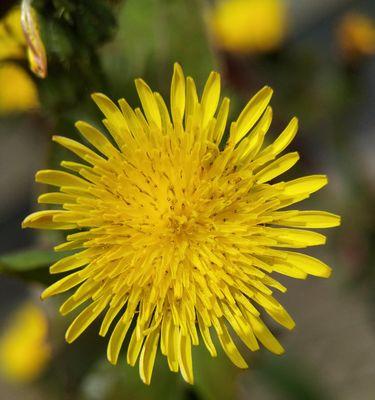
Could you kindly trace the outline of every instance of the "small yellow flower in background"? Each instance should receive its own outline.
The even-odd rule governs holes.
[[[34,52],[29,49],[28,42],[32,40],[24,34],[21,24],[21,11],[19,7],[14,7],[0,22],[0,115],[4,115],[16,112],[22,112],[31,110],[39,107],[37,88],[34,82],[25,70],[21,66],[16,64],[16,60],[23,60],[29,57],[30,66],[31,70],[39,76],[43,76],[43,71],[46,71],[46,66],[34,56]],[[39,46],[34,45],[34,48],[43,49],[42,53],[45,57],[44,47],[39,36],[34,34],[33,38],[33,43],[39,43]],[[36,22],[30,16],[29,20],[34,21],[34,31]],[[39,41],[35,37],[39,37]],[[42,61],[44,56],[41,56]],[[29,28],[29,31],[33,29]]]
[[[375,54],[375,20],[363,14],[354,12],[350,12],[343,17],[338,25],[337,34],[339,46],[344,56],[349,59],[355,59],[359,56],[371,55]]]
[[[18,112],[30,111],[39,107],[38,95],[36,85],[25,70],[17,64],[8,62],[6,63],[0,63],[0,116]]]
[[[0,60],[13,59],[24,59],[26,54],[26,41],[22,30],[20,16],[20,9],[17,7],[12,9],[8,12],[4,18],[0,20]]]
[[[108,137],[86,122],[78,121],[76,127],[95,150],[69,138],[55,136],[53,140],[79,156],[83,162],[64,161],[60,164],[67,170],[41,170],[36,175],[36,181],[56,187],[60,190],[40,195],[39,203],[57,205],[57,209],[35,212],[23,220],[23,228],[74,230],[55,250],[76,250],[75,254],[66,257],[49,267],[52,274],[68,274],[43,291],[42,299],[73,289],[72,295],[61,305],[60,312],[65,315],[80,307],[84,307],[66,332],[66,341],[73,342],[103,313],[100,336],[110,335],[107,351],[108,360],[116,365],[125,338],[128,333],[127,362],[134,367],[138,359],[141,379],[149,385],[158,348],[167,359],[170,370],[181,373],[186,382],[193,383],[192,347],[202,342],[214,358],[217,352],[212,334],[216,334],[222,348],[235,365],[243,369],[248,366],[232,339],[233,332],[254,352],[261,344],[274,353],[281,354],[285,350],[262,321],[265,312],[285,328],[292,329],[295,321],[273,296],[274,289],[285,292],[286,288],[276,280],[278,273],[302,280],[309,275],[328,278],[332,270],[324,263],[297,250],[324,244],[326,237],[307,228],[326,228],[339,225],[340,217],[324,211],[299,211],[290,206],[306,198],[327,184],[326,175],[311,175],[289,181],[273,181],[299,161],[296,151],[279,156],[293,139],[297,131],[297,118],[293,119],[272,144],[264,147],[262,143],[272,121],[271,88],[265,87],[254,96],[231,125],[225,147],[221,148],[228,117],[230,100],[225,97],[220,103],[220,75],[212,71],[200,97],[192,77],[185,77],[180,66],[176,63],[171,85],[170,112],[161,96],[140,79],[135,82],[143,109],[134,109],[122,98],[118,106],[102,93],[91,96],[105,116],[103,122],[109,133]]]
[[[283,41],[285,37],[287,29],[286,6],[283,0],[224,0],[216,2],[217,4],[211,12],[209,18],[209,23],[217,46],[231,52],[238,53],[260,53],[272,51],[279,47]]]
[[[25,302],[14,314],[0,337],[0,373],[6,379],[13,382],[27,383],[35,380],[42,374],[50,358],[51,350],[47,340],[47,320],[45,315],[41,309],[30,302]]]

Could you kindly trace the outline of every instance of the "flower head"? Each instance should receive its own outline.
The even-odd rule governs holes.
[[[296,151],[278,156],[289,144],[298,130],[295,117],[272,144],[261,147],[272,118],[270,99],[273,91],[267,86],[254,96],[230,127],[229,138],[221,150],[229,109],[229,98],[224,98],[220,105],[220,75],[214,71],[210,75],[200,98],[193,79],[184,77],[181,67],[176,63],[171,85],[170,114],[163,98],[140,79],[135,82],[143,109],[132,109],[125,99],[119,100],[119,107],[101,93],[91,96],[105,116],[103,122],[109,133],[108,137],[86,122],[77,122],[76,126],[92,148],[71,139],[55,136],[54,140],[80,157],[84,162],[63,161],[61,165],[70,172],[43,169],[36,174],[36,181],[58,187],[59,191],[40,195],[39,203],[63,205],[60,209],[40,211],[30,215],[22,222],[25,228],[75,230],[56,250],[76,250],[75,254],[65,257],[51,266],[50,273],[65,273],[64,277],[45,290],[42,299],[76,288],[59,310],[65,315],[83,304],[84,308],[66,331],[66,340],[71,343],[95,320],[103,315],[99,334],[103,336],[110,332],[107,355],[110,362],[116,363],[125,338],[128,333],[127,360],[131,366],[139,360],[140,376],[145,383],[150,383],[155,357],[159,346],[172,371],[180,371],[186,381],[193,383],[192,346],[202,341],[211,355],[216,356],[214,332],[227,356],[240,368],[248,367],[233,340],[231,330],[254,352],[260,344],[279,355],[284,349],[262,321],[261,311],[290,330],[294,325],[292,318],[273,296],[274,288],[283,292],[287,289],[276,280],[278,273],[300,279],[310,275],[329,277],[331,270],[325,263],[292,249],[323,244],[326,237],[304,228],[324,228],[339,225],[339,217],[323,211],[301,211],[284,208],[308,197],[327,183],[326,176],[316,175],[275,183],[274,179],[292,167],[299,159]]]
[[[16,382],[29,382],[38,378],[44,370],[50,358],[51,350],[49,343],[47,341],[47,319],[44,313],[41,309],[30,302],[26,302],[19,307],[11,318],[0,338],[0,373],[8,380]]]
[[[35,84],[26,71],[20,66],[12,62],[7,62],[0,65],[0,85],[1,89],[0,94],[0,116],[11,113],[28,111],[36,109],[39,107],[39,102],[37,89]]]
[[[287,29],[286,6],[283,0],[226,0],[218,3],[209,14],[209,23],[217,46],[234,53],[262,53],[271,51],[277,49],[284,39]]]
[[[342,53],[349,61],[355,61],[362,56],[372,55],[375,54],[375,21],[369,17],[363,14],[354,12],[349,12],[341,19],[337,29],[337,37],[339,46]]]
[[[25,58],[25,49],[26,43],[24,35],[22,31],[20,16],[20,9],[16,7],[10,10],[0,21],[0,60],[11,59],[21,59]]]

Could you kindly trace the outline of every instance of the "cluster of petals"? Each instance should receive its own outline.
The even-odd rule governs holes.
[[[60,164],[65,170],[41,170],[36,175],[37,182],[59,187],[58,191],[42,194],[38,203],[57,205],[53,208],[33,213],[24,220],[23,226],[31,228],[73,230],[55,251],[74,250],[73,254],[61,259],[50,267],[51,274],[65,274],[43,292],[42,299],[70,290],[70,294],[59,310],[65,315],[80,307],[79,313],[66,332],[66,341],[73,342],[97,319],[101,319],[100,336],[109,335],[107,357],[112,364],[117,363],[121,348],[127,343],[126,360],[132,367],[139,360],[140,379],[150,384],[158,348],[166,358],[170,369],[181,374],[187,382],[193,383],[192,347],[203,343],[212,357],[216,357],[218,344],[236,366],[244,369],[248,365],[235,344],[239,338],[252,351],[258,350],[261,344],[273,353],[282,354],[284,349],[262,320],[264,312],[285,328],[292,329],[295,322],[273,295],[274,289],[285,293],[286,289],[276,278],[280,274],[303,280],[308,275],[328,277],[332,271],[325,263],[299,251],[307,247],[324,244],[326,236],[308,229],[333,227],[339,225],[339,217],[327,212],[311,210],[297,211],[292,206],[327,184],[325,175],[315,175],[274,183],[274,179],[292,167],[300,159],[296,151],[280,155],[293,139],[299,126],[295,117],[271,144],[263,144],[272,119],[271,99],[272,90],[266,86],[256,94],[226,131],[230,102],[228,98],[220,99],[220,75],[212,71],[200,97],[192,77],[185,77],[180,66],[175,64],[170,93],[170,112],[162,97],[139,78],[135,83],[142,107],[134,109],[123,98],[116,105],[103,94],[93,94],[93,99],[104,115],[103,123],[109,134],[104,134],[86,122],[77,122],[76,126],[89,145],[84,145],[69,138],[55,136],[53,140],[77,155],[82,161],[64,161]]]

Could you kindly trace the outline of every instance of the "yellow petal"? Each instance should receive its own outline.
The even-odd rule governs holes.
[[[184,115],[185,109],[185,80],[183,72],[181,67],[178,63],[174,63],[174,71],[172,79],[170,99],[171,99],[171,109],[172,117],[174,124],[181,123]]]
[[[230,360],[238,367],[244,369],[248,368],[248,365],[239,352],[230,335],[225,325],[221,320],[219,322],[222,332],[217,331],[218,337],[221,345]]]
[[[279,309],[269,308],[265,308],[266,312],[277,322],[281,325],[290,330],[294,328],[295,327],[295,323],[291,316],[290,315],[284,308]]]
[[[52,138],[53,141],[68,149],[81,158],[86,161],[91,163],[92,164],[101,160],[101,158],[95,153],[92,150],[85,146],[80,143],[68,138],[54,135]]]
[[[158,330],[154,330],[147,337],[143,346],[140,358],[139,364],[139,368],[140,376],[143,382],[148,385],[150,384],[154,365],[157,349],[160,334]]]
[[[255,178],[258,183],[264,183],[269,181],[282,174],[288,170],[299,160],[299,156],[297,152],[292,152],[294,153],[289,153],[281,157],[270,164],[264,168],[258,173],[256,174]]]
[[[242,141],[238,147],[240,154],[240,160],[247,159],[253,159],[256,155],[261,147],[263,143],[264,137],[268,130],[270,126],[272,119],[273,111],[272,113],[272,109],[269,105],[261,118],[257,124],[248,136]]]
[[[217,356],[217,352],[213,342],[211,336],[209,328],[203,321],[202,317],[198,314],[198,319],[199,329],[207,349],[212,357],[216,357]]]
[[[171,126],[171,122],[169,112],[164,100],[160,94],[156,92],[154,94],[158,106],[162,124],[163,130],[164,132],[167,131],[168,127]]]
[[[81,272],[82,271],[78,271],[65,277],[51,285],[42,292],[41,297],[43,300],[49,297],[66,291],[72,288],[80,283],[86,279],[86,275],[85,277]]]
[[[89,124],[83,121],[78,121],[75,125],[79,131],[86,139],[90,143],[94,146],[101,152],[109,158],[118,153],[117,151],[107,138],[98,130]]]
[[[71,186],[73,187],[75,186],[82,187],[80,186],[87,187],[90,183],[81,178],[66,172],[57,170],[41,170],[36,173],[35,178],[36,182],[41,183],[47,184],[55,186]]]
[[[291,264],[297,267],[308,274],[320,277],[327,278],[331,275],[331,268],[327,265],[321,261],[313,257],[300,253],[288,252],[284,252],[288,255],[286,261]]]
[[[216,111],[220,97],[220,75],[216,72],[211,72],[204,88],[201,102],[203,114],[202,123],[203,130],[214,115]]]
[[[298,120],[295,116],[287,126],[284,130],[271,145],[264,149],[264,151],[259,155],[261,156],[267,153],[271,153],[275,156],[282,152],[291,142],[294,138],[298,130]]]
[[[119,109],[108,97],[101,93],[94,93],[91,97],[106,117],[113,125],[114,129],[110,130],[111,134],[120,148],[125,144],[122,134],[123,130],[128,130],[127,125],[123,116]]]
[[[106,335],[111,324],[115,318],[124,306],[126,302],[125,300],[116,305],[117,306],[111,306],[107,311],[104,318],[103,319],[99,333],[99,335],[104,337]]]
[[[276,218],[272,223],[275,223],[281,225],[294,227],[313,228],[328,228],[332,227],[339,226],[341,220],[340,216],[328,212],[320,211],[298,211],[298,214],[289,217],[287,213],[284,218],[283,212],[275,213],[274,214]]]
[[[148,121],[150,122],[153,121],[160,130],[162,126],[161,123],[161,118],[157,102],[152,91],[146,83],[141,79],[136,79],[135,83],[138,94],[141,101],[144,112]]]
[[[66,332],[65,338],[68,343],[71,343],[79,337],[82,333],[99,315],[104,309],[107,303],[99,300],[94,302],[83,310],[74,320],[71,324]]]
[[[59,204],[70,203],[74,203],[76,202],[76,198],[75,196],[59,192],[49,192],[51,193],[46,193],[39,196],[38,199],[38,203],[43,204]]]
[[[215,127],[213,133],[213,140],[216,144],[220,144],[221,141],[224,134],[227,122],[229,111],[230,102],[229,98],[225,97],[223,100],[218,113],[216,122]]]
[[[198,103],[198,98],[196,86],[194,81],[191,77],[187,77],[186,80],[186,106],[185,119],[185,123],[186,125],[188,115],[189,116],[193,116],[195,110]]]
[[[312,175],[293,180],[285,183],[285,187],[282,193],[287,196],[297,196],[303,194],[310,194],[315,192],[319,190],[323,187],[328,183],[327,177],[324,175]]]
[[[78,226],[74,223],[56,222],[53,219],[55,216],[65,212],[66,211],[60,210],[43,210],[45,211],[40,211],[33,213],[26,217],[22,223],[22,228],[46,229],[57,230],[68,230],[76,228]]]
[[[131,337],[128,347],[127,354],[127,361],[129,365],[134,366],[137,360],[139,354],[142,348],[142,347],[144,340],[144,336],[138,337],[137,331],[135,330],[134,330]]]
[[[273,335],[267,327],[261,320],[261,319],[254,316],[249,313],[247,314],[253,329],[256,336],[263,345],[270,351],[274,353],[279,355],[284,353],[284,349],[279,342]]]
[[[283,228],[266,228],[267,236],[274,238],[277,240],[284,241],[291,245],[302,246],[313,246],[325,244],[326,240],[325,236],[319,233],[311,231],[299,229]]]
[[[78,268],[88,263],[89,259],[82,254],[78,253],[71,256],[65,257],[62,259],[56,262],[50,266],[50,273],[53,274],[65,272]]]
[[[307,273],[296,267],[295,266],[282,263],[276,263],[272,265],[273,272],[274,271],[290,277],[297,279],[306,279],[307,277]]]
[[[118,322],[115,327],[111,335],[107,348],[107,357],[109,362],[113,364],[117,364],[118,357],[124,340],[127,332],[130,326],[132,319],[125,314]]]
[[[192,361],[191,346],[191,342],[190,335],[183,335],[181,331],[180,332],[178,350],[178,360],[182,375],[185,381],[191,384],[195,383],[194,382],[193,370]]]
[[[234,144],[238,143],[250,130],[255,124],[261,116],[265,110],[272,96],[273,90],[267,86],[262,89],[250,100],[241,113],[236,122],[237,126],[236,136],[233,139]]]

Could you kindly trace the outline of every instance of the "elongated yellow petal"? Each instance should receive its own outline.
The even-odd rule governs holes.
[[[71,139],[60,136],[54,135],[52,138],[53,141],[68,149],[81,158],[91,164],[98,162],[100,162],[101,158],[89,148]]]
[[[185,122],[186,125],[187,121],[187,117],[192,116],[193,116],[195,110],[198,104],[198,98],[197,91],[194,80],[190,77],[186,77],[186,103]]]
[[[324,175],[312,175],[293,180],[286,183],[283,193],[288,196],[297,196],[303,194],[307,194],[313,193],[319,190],[323,187],[328,183],[327,177]]]
[[[295,327],[295,323],[294,321],[287,311],[283,308],[279,309],[267,308],[266,311],[273,319],[281,325],[290,330],[294,328]]]
[[[177,124],[182,121],[184,115],[185,109],[185,80],[183,72],[181,66],[175,62],[174,67],[174,71],[172,79],[170,99],[171,103],[171,110],[173,122]]]
[[[66,291],[72,288],[80,283],[86,279],[86,278],[82,273],[81,275],[81,271],[78,271],[63,278],[53,284],[46,289],[42,292],[41,297],[43,300],[49,297]]]
[[[76,199],[75,195],[71,195],[59,192],[49,192],[51,193],[46,193],[39,196],[38,199],[38,203],[43,204],[58,204],[71,203],[75,203]]]
[[[230,101],[228,98],[224,98],[220,107],[217,117],[217,119],[213,133],[213,140],[216,144],[220,144],[221,141],[225,131],[228,116],[229,112]]]
[[[244,369],[248,368],[248,365],[239,352],[230,335],[224,323],[220,322],[221,327],[222,331],[221,333],[217,332],[219,340],[225,352],[231,361],[238,367]]]
[[[217,352],[211,337],[210,333],[209,328],[204,322],[198,313],[198,317],[199,329],[207,349],[213,358],[217,356]]]
[[[296,267],[292,265],[283,263],[276,263],[272,265],[273,272],[274,271],[290,277],[297,279],[306,279],[307,277],[307,273]]]
[[[284,349],[278,341],[262,321],[258,318],[248,313],[248,317],[253,329],[256,336],[263,345],[270,351],[274,353],[279,355],[284,353]]]
[[[65,338],[68,343],[71,343],[79,337],[82,333],[99,315],[104,309],[107,304],[101,300],[94,302],[83,310],[74,320],[71,324],[66,332]]]
[[[81,267],[89,262],[89,259],[85,257],[85,256],[78,253],[71,256],[65,257],[51,265],[50,269],[50,273],[53,274],[65,272]]]
[[[118,108],[108,97],[101,93],[94,93],[91,97],[106,117],[109,120],[115,123],[111,126],[116,126],[116,129],[111,129],[110,132],[116,142],[119,146],[121,148],[125,143],[121,133],[123,130],[127,130],[127,125],[121,112]]]
[[[298,119],[294,117],[287,126],[284,130],[273,143],[265,149],[260,155],[261,156],[269,152],[274,156],[275,156],[282,152],[291,142],[294,138],[298,130]]]
[[[107,138],[98,130],[89,124],[83,121],[78,121],[75,125],[76,127],[85,138],[102,153],[108,157],[110,157],[117,153],[117,151]]]
[[[55,170],[41,170],[36,173],[35,178],[36,182],[43,183],[55,186],[80,186],[86,187],[90,184],[85,180],[76,176],[63,171]]]
[[[297,267],[308,274],[324,278],[328,278],[331,274],[331,268],[327,265],[321,261],[315,258],[302,253],[286,252],[287,256],[286,261],[291,264]]]
[[[271,98],[273,93],[272,89],[266,86],[257,93],[248,103],[241,113],[236,122],[237,126],[237,131],[233,141],[236,145],[250,130],[253,127],[265,110]]]
[[[189,335],[183,335],[181,331],[180,333],[178,349],[178,360],[182,375],[185,381],[191,384],[195,383],[194,382],[193,369],[192,363],[191,344],[191,340]]]
[[[150,384],[154,365],[159,337],[159,331],[154,331],[148,335],[143,346],[140,358],[139,366],[140,376],[143,382],[148,385]]]
[[[55,230],[67,230],[76,228],[77,225],[75,223],[57,222],[53,220],[54,217],[60,214],[65,212],[61,210],[46,210],[44,211],[39,211],[32,214],[26,217],[22,223],[22,228],[46,229]]]
[[[146,83],[141,79],[137,79],[135,82],[138,94],[140,98],[144,112],[148,121],[150,122],[152,121],[160,130],[162,126],[161,123],[161,118],[157,102],[152,91]]]
[[[144,340],[144,337],[138,335],[136,330],[134,330],[129,343],[127,354],[127,361],[129,365],[134,366],[138,358],[140,352],[142,348]]]
[[[286,213],[284,217],[283,211],[274,215],[277,216],[273,222],[281,225],[294,227],[313,228],[328,228],[338,226],[340,225],[340,216],[331,213],[320,211],[299,211],[296,215],[290,216]]]
[[[155,92],[154,95],[158,105],[159,111],[161,118],[162,128],[164,132],[171,128],[171,121],[168,109],[162,97],[159,93]]]
[[[203,114],[202,123],[202,127],[205,128],[208,123],[214,115],[216,111],[219,102],[220,96],[220,75],[215,72],[211,72],[204,89],[201,102]]]
[[[325,244],[326,240],[325,236],[321,234],[316,232],[299,229],[283,228],[270,228],[266,229],[267,235],[281,241],[288,243],[292,246],[313,246]]]
[[[299,156],[297,152],[289,153],[283,156],[276,160],[266,167],[261,170],[255,177],[258,183],[264,183],[269,181],[282,174],[288,170],[299,160]]]
[[[272,108],[268,106],[266,110],[261,118],[255,127],[248,136],[241,142],[239,146],[240,154],[240,160],[247,159],[253,159],[258,152],[263,142],[265,134],[268,130],[272,120]]]
[[[132,319],[126,315],[120,319],[116,325],[112,333],[108,344],[107,351],[107,357],[109,361],[113,364],[117,364],[118,357],[124,340],[127,332],[130,326]]]

